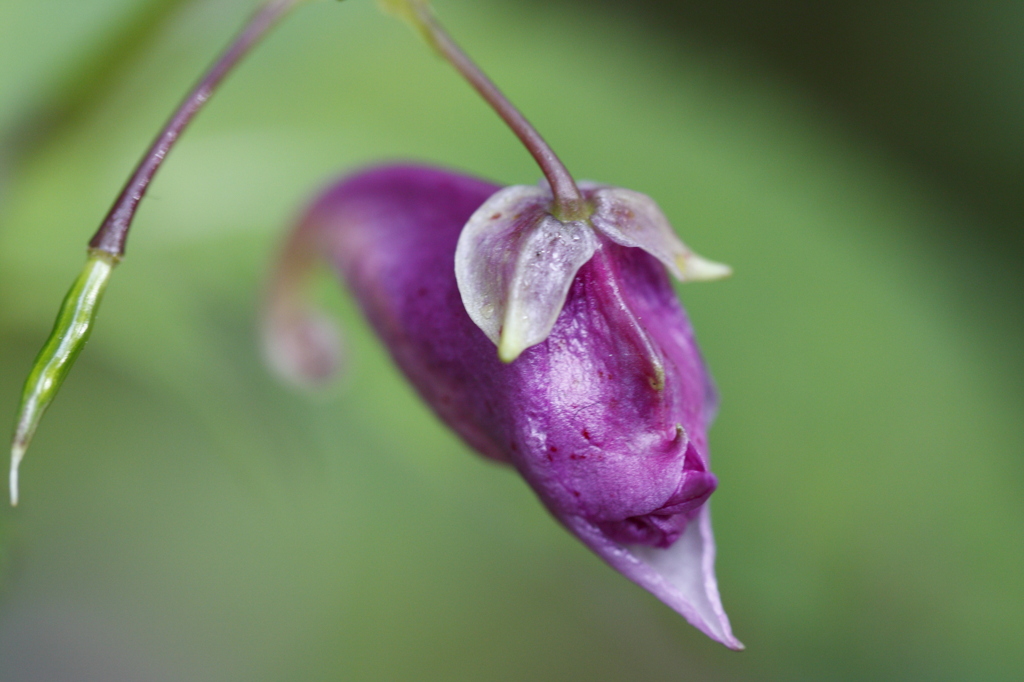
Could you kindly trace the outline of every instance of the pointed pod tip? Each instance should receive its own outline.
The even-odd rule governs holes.
[[[19,467],[25,453],[25,446],[16,443],[12,445],[11,458],[11,462],[9,476],[9,486],[11,506],[17,507],[19,499]]]
[[[44,414],[59,391],[66,377],[89,338],[107,285],[119,257],[100,250],[91,248],[86,264],[65,297],[49,337],[37,356],[24,385],[12,447],[10,486],[12,504],[18,504],[18,467]]]
[[[704,258],[692,252],[688,252],[678,258],[677,262],[682,275],[681,279],[685,282],[702,281],[713,281],[725,278],[732,275],[733,271],[730,266]]]

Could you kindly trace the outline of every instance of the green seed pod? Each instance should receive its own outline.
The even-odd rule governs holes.
[[[60,309],[50,336],[38,355],[24,386],[12,446],[10,477],[10,492],[12,505],[18,503],[18,468],[43,415],[53,400],[78,356],[88,340],[105,290],[118,259],[106,252],[92,249],[84,268],[67,293]]]

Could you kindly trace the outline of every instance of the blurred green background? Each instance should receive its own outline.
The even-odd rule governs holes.
[[[153,186],[89,346],[46,419],[23,467],[22,506],[0,510],[0,669],[1,680],[1018,680],[1024,677],[1024,268],[1024,5],[1018,2],[705,1],[437,0],[449,28],[532,119],[576,174],[652,194],[690,245],[737,270],[729,282],[681,288],[724,400],[711,440],[720,487],[714,497],[720,588],[745,653],[730,653],[601,563],[553,522],[514,473],[481,461],[438,424],[389,363],[346,295],[324,276],[320,296],[344,321],[350,363],[344,380],[317,396],[295,394],[267,374],[260,361],[255,329],[258,294],[283,232],[315,189],[333,175],[384,159],[422,159],[510,183],[534,182],[539,172],[494,115],[406,29],[364,0],[312,3],[297,13],[236,72],[182,140]],[[0,411],[13,417],[22,381],[83,258],[83,248],[143,148],[177,100],[253,7],[251,0],[4,0],[0,15]]]

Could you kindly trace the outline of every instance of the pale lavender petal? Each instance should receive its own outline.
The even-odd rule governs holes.
[[[583,542],[615,569],[651,593],[687,619],[690,623],[713,639],[733,649],[742,650],[745,646],[733,635],[728,618],[721,603],[714,569],[715,547],[708,505],[705,504],[697,517],[691,521],[676,542],[666,549],[643,545],[623,545],[612,541],[593,524],[580,516],[561,519]]]
[[[512,362],[524,350],[547,338],[562,308],[571,283],[579,268],[591,258],[599,245],[592,228],[582,221],[562,223],[549,214],[551,195],[544,189],[533,186],[512,186],[497,192],[475,212],[462,231],[455,253],[455,274],[464,305],[471,318],[499,348],[499,356],[506,362]]]
[[[591,218],[592,224],[610,239],[624,246],[641,248],[657,258],[681,281],[707,281],[728,276],[732,272],[729,267],[698,256],[680,240],[658,205],[649,197],[641,193],[621,188],[596,186],[588,183],[587,189],[595,210]]]

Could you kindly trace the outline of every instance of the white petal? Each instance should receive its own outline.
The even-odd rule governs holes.
[[[729,267],[700,257],[680,241],[662,211],[650,197],[628,189],[609,187],[598,187],[591,194],[595,210],[590,220],[594,226],[612,240],[624,246],[641,248],[657,258],[681,281],[704,281],[728,276],[732,272]]]
[[[562,223],[548,213],[552,197],[543,187],[513,186],[499,191],[480,207],[469,220],[460,236],[455,255],[455,273],[463,302],[471,318],[499,348],[499,356],[506,362],[511,362],[525,349],[543,341],[549,334],[562,308],[576,272],[593,256],[600,243],[591,227],[582,221]]]

